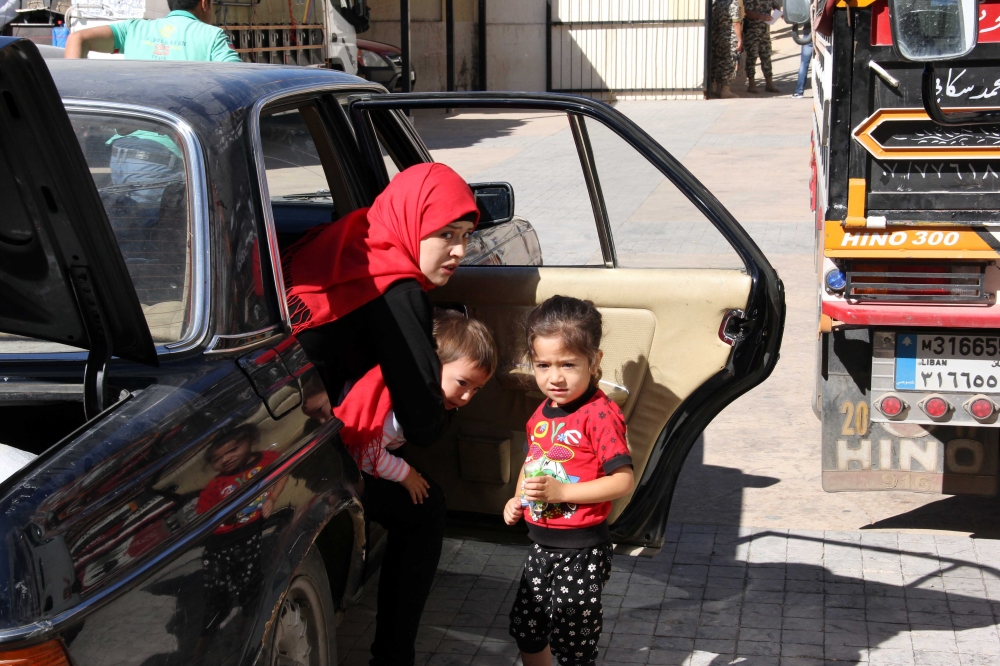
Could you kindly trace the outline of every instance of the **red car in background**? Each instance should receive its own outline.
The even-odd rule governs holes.
[[[358,75],[368,80],[380,83],[391,92],[399,92],[403,90],[402,67],[402,53],[400,48],[380,42],[362,39],[357,39],[358,55]],[[416,80],[416,75],[411,61],[410,70],[411,91],[415,88]]]

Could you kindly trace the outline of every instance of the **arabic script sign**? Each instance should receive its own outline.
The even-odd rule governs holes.
[[[1000,1],[979,0],[979,31],[978,42],[983,43],[1000,42]],[[891,29],[886,0],[879,0],[872,9],[871,44],[875,46],[892,46]]]

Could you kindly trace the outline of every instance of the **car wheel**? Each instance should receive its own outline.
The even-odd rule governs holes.
[[[315,547],[310,550],[293,576],[276,618],[268,652],[270,666],[336,666],[337,660],[335,614],[335,608],[323,560]]]

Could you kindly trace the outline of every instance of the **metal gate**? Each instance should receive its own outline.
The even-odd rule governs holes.
[[[600,98],[657,98],[702,97],[706,87],[707,47],[707,0],[548,0],[547,51],[549,91],[578,93]]]

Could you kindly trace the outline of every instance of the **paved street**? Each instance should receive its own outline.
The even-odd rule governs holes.
[[[1000,549],[997,500],[894,492],[826,494],[820,487],[820,427],[809,403],[814,383],[816,328],[813,219],[808,194],[811,99],[795,100],[786,97],[703,101],[621,102],[615,106],[646,130],[710,188],[745,227],[780,273],[787,291],[788,312],[781,358],[770,380],[726,409],[709,427],[687,461],[671,509],[671,523],[664,549],[652,559],[618,556],[606,594],[601,659],[607,663],[809,666],[857,664],[915,666],[1000,664]],[[511,179],[518,199],[518,213],[536,223],[547,263],[596,262],[595,239],[580,231],[579,220],[591,218],[589,199],[571,175],[580,173],[564,117],[472,114],[460,117],[417,116],[416,125],[437,158],[472,180]],[[520,664],[506,626],[526,547],[448,539],[418,644],[421,664]],[[590,129],[622,265],[732,267],[733,256],[720,236],[667,192],[661,180],[616,148],[613,138]],[[374,584],[361,605],[348,613],[338,632],[343,664],[365,664],[374,624]],[[541,172],[561,178],[559,191],[535,191]],[[798,61],[786,52],[785,71],[775,78],[789,88],[787,70]]]

